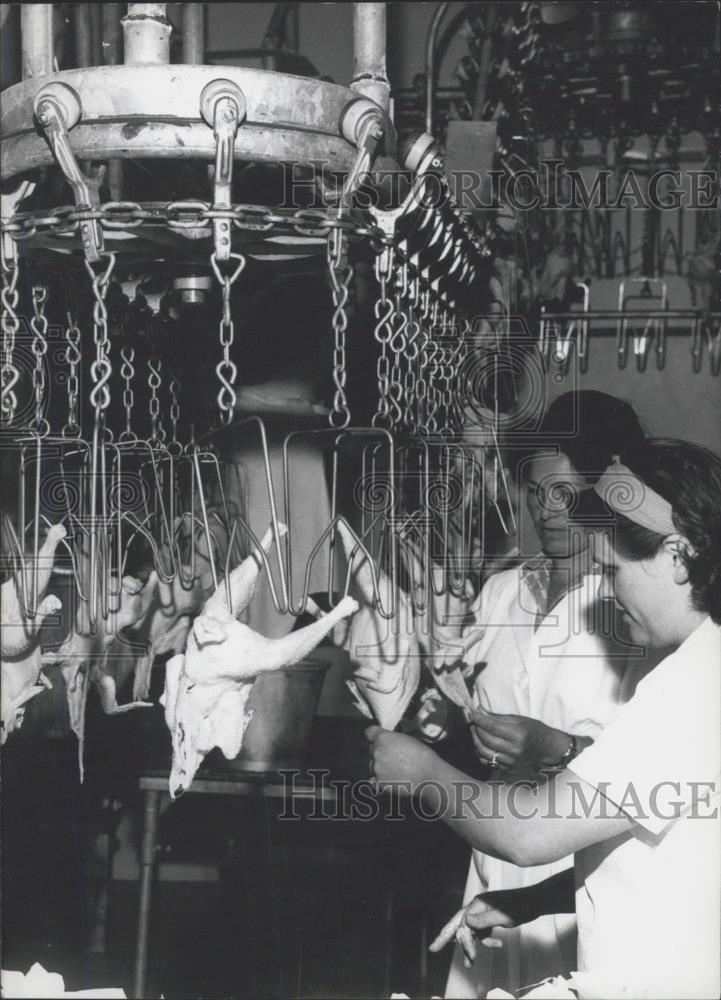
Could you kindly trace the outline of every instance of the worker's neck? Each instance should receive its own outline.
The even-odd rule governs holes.
[[[587,545],[566,557],[551,556],[550,570],[552,578],[557,578],[558,586],[566,588],[571,587],[587,573],[590,565],[590,551]]]

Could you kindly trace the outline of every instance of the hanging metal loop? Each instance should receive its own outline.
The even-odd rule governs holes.
[[[334,230],[329,236],[327,246],[327,259],[332,288],[332,295],[334,307],[332,322],[334,337],[333,362],[333,379],[336,389],[329,417],[330,426],[338,430],[347,427],[350,421],[350,416],[345,389],[347,382],[346,334],[348,326],[347,305],[349,295],[349,287],[352,280],[354,271],[347,257],[347,238],[341,230]]]
[[[216,367],[216,374],[220,383],[217,400],[221,421],[226,426],[232,421],[237,400],[237,396],[234,388],[237,377],[237,367],[231,358],[231,351],[234,341],[234,326],[231,309],[231,295],[232,287],[242,273],[246,265],[246,258],[240,254],[230,254],[229,259],[237,261],[235,268],[230,274],[222,274],[217,255],[213,253],[210,259],[212,270],[221,287],[222,299],[222,310],[219,328],[219,338],[223,356]]]

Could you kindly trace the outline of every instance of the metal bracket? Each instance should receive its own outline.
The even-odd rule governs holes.
[[[200,94],[200,113],[206,123],[213,128],[216,144],[213,203],[214,209],[231,208],[232,202],[231,192],[235,141],[238,129],[247,115],[247,102],[240,88],[232,81],[225,79],[217,79],[206,85]],[[229,261],[231,252],[231,218],[214,218],[213,223],[215,254],[218,261]]]
[[[344,110],[340,124],[341,134],[350,142],[355,143],[357,151],[355,162],[346,177],[341,196],[340,210],[342,214],[351,207],[351,197],[362,181],[363,177],[369,171],[379,143],[385,132],[383,115],[379,107],[373,102],[365,98],[360,98],[349,103]]]
[[[69,131],[79,122],[82,112],[81,102],[76,92],[68,85],[60,82],[48,83],[36,94],[33,105],[35,117],[53,153],[55,159],[72,189],[78,209],[92,209],[100,204],[99,191],[105,170],[104,166],[97,168],[89,177],[82,172],[69,143]],[[103,231],[98,219],[88,219],[80,222],[81,241],[85,255],[89,263],[97,263],[104,251]]]

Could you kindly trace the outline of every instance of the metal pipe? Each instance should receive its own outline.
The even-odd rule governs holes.
[[[102,64],[107,65],[117,65],[121,60],[120,3],[106,2],[102,4]]]
[[[28,79],[52,73],[54,68],[53,21],[53,4],[35,4],[23,3],[21,9],[22,78]]]
[[[91,65],[99,67],[102,63],[102,25],[103,21],[102,10],[104,4],[92,3],[87,3],[90,20],[91,48]]]
[[[387,112],[390,104],[390,85],[387,77],[386,64],[386,3],[353,3],[353,36],[354,60],[353,79],[350,86],[352,90],[372,100]]]
[[[113,2],[102,3],[102,65],[118,65],[121,61],[121,45],[120,4]],[[109,188],[112,200],[119,201],[123,199],[123,161],[119,159],[110,159],[107,166],[106,181]]]
[[[205,34],[204,15],[205,3],[184,3],[183,8],[183,63],[191,65],[203,65],[205,56]]]
[[[78,68],[88,67],[92,65],[92,46],[91,23],[88,3],[79,3],[74,6],[73,13],[73,22],[75,42],[75,60]]]
[[[124,58],[125,65],[160,64],[168,64],[170,60],[170,43],[171,25],[166,16],[166,4],[152,3],[145,4],[129,3],[127,15],[122,19],[125,51]]]
[[[426,63],[425,67],[426,87],[425,130],[429,135],[433,135],[433,110],[435,91],[435,80],[436,70],[435,61],[437,37],[441,22],[451,3],[442,1],[437,7],[430,24],[426,42]]]

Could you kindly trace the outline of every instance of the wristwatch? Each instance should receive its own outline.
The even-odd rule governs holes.
[[[542,765],[539,770],[544,773],[558,773],[565,769],[570,762],[577,756],[580,751],[578,745],[578,741],[575,735],[569,734],[569,746],[559,760],[555,763],[551,763]]]

